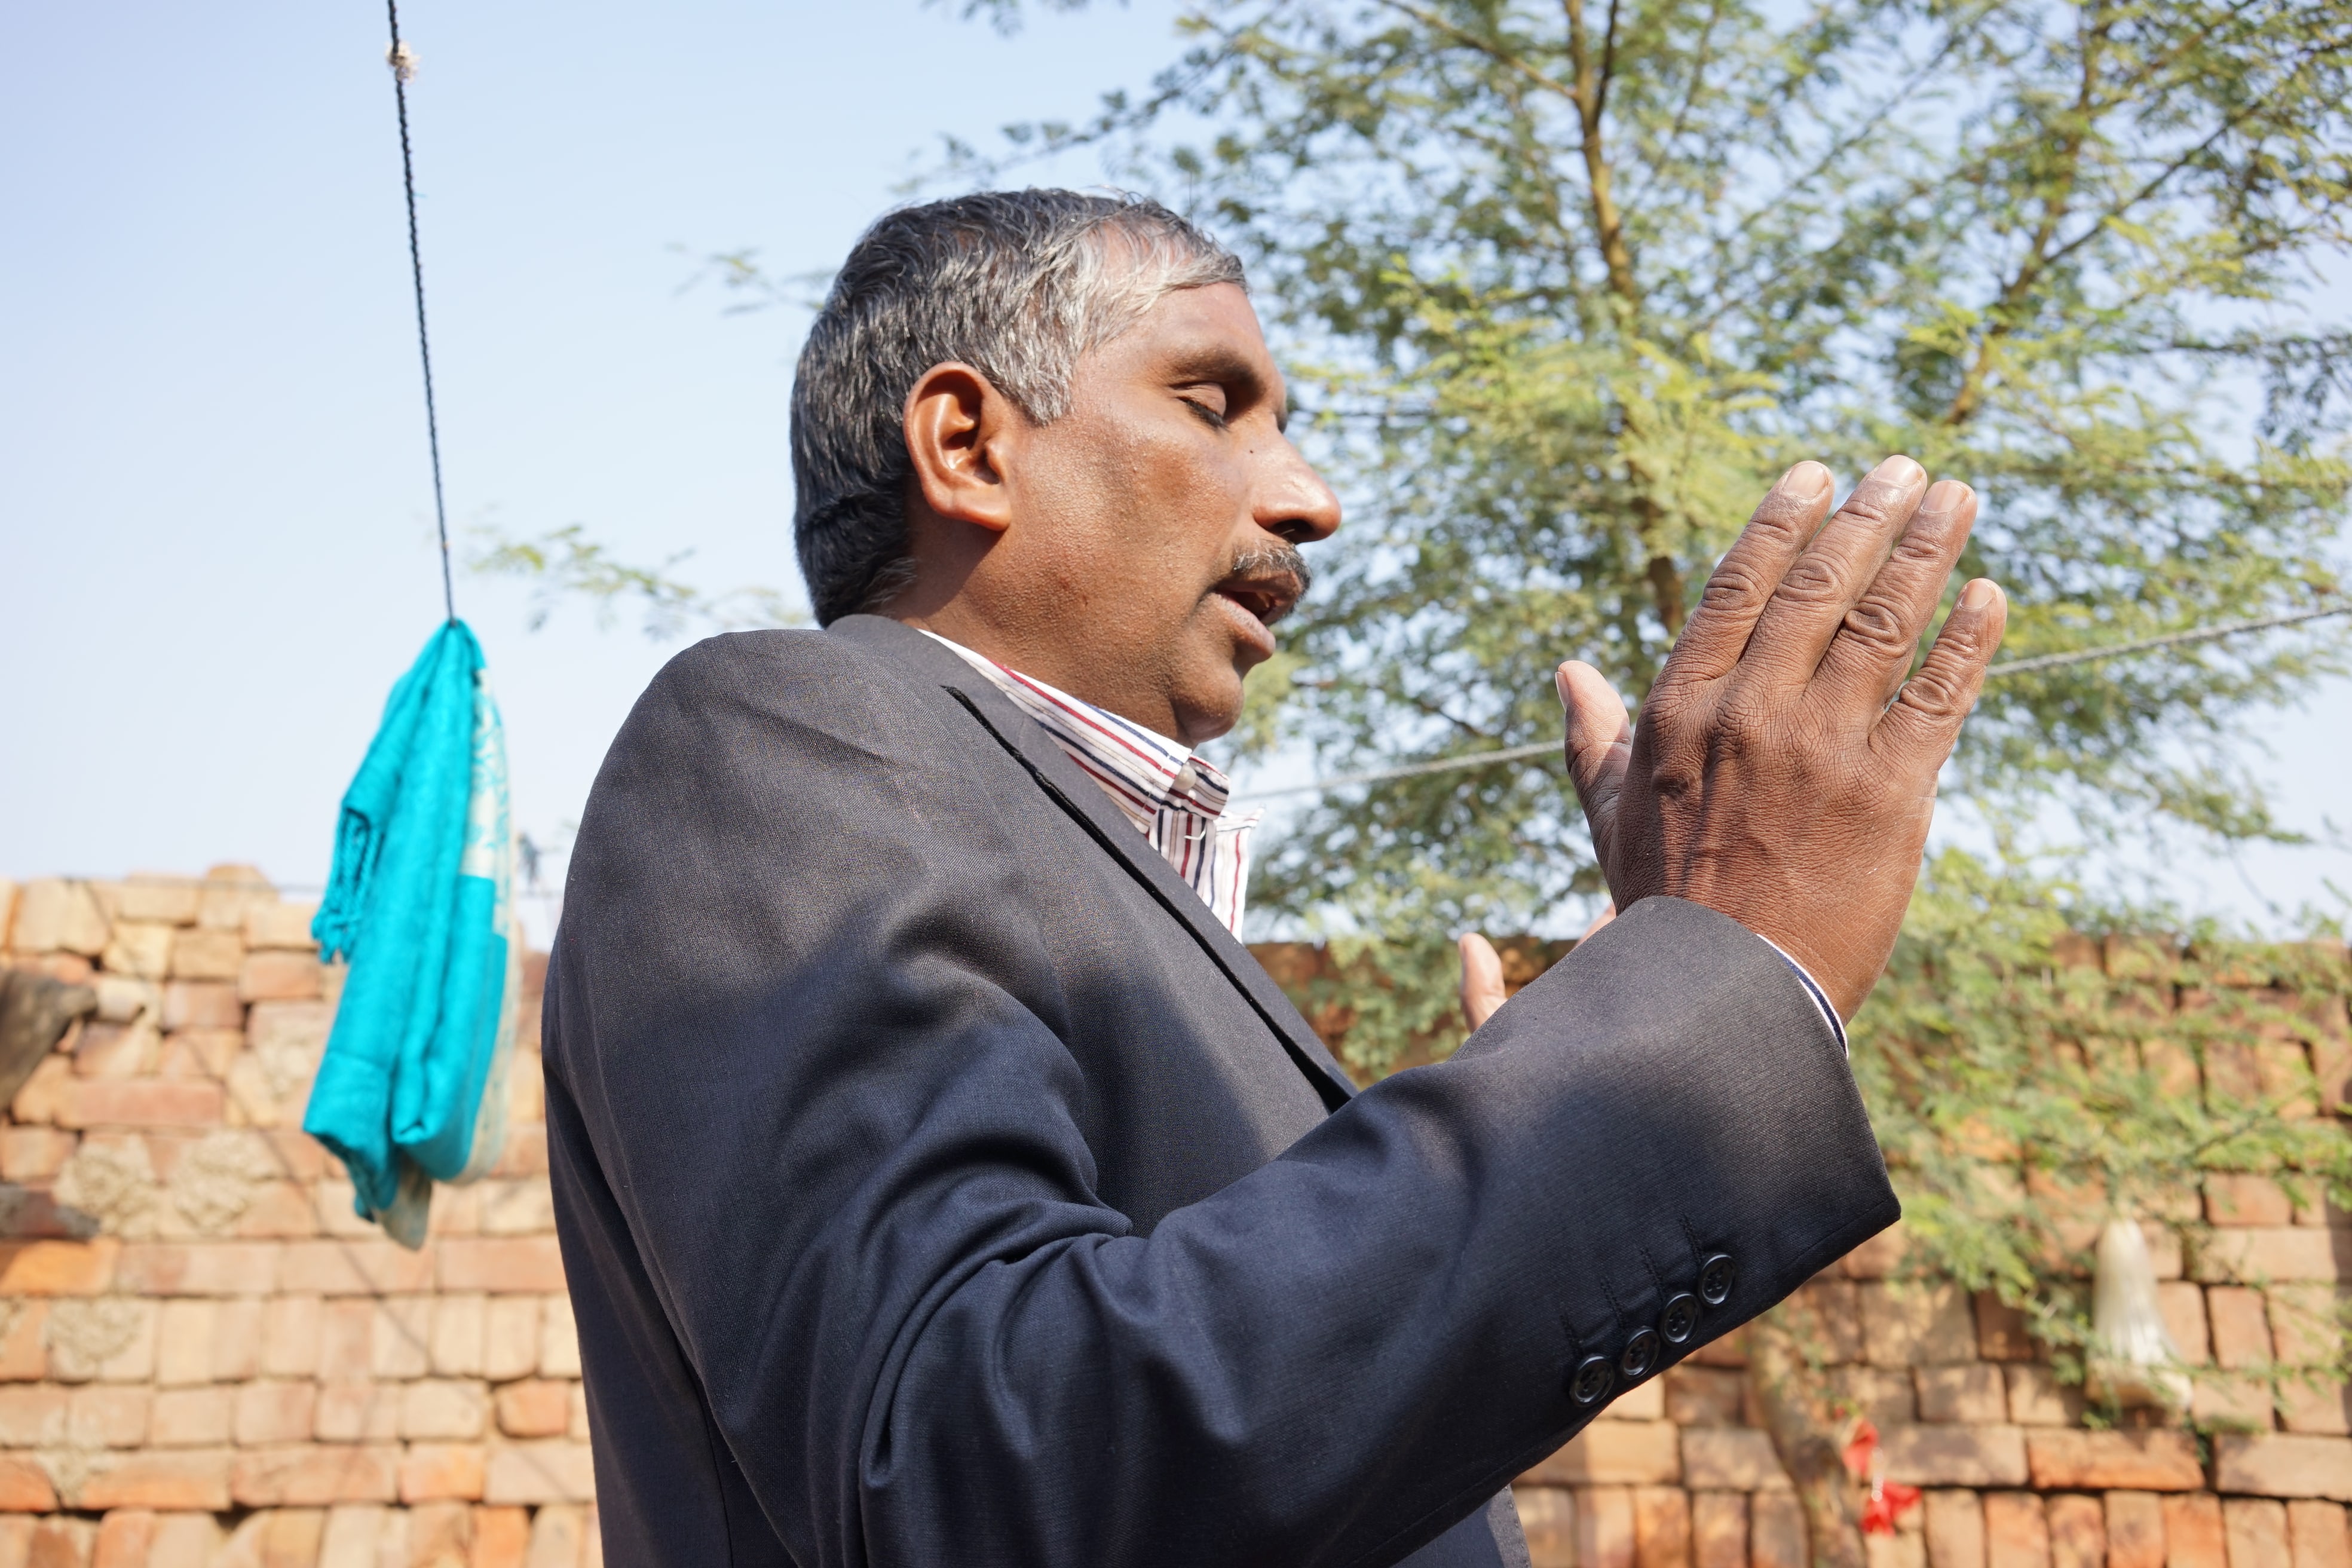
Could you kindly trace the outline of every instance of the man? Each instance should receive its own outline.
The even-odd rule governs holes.
[[[822,630],[744,634],[699,644],[658,676],[614,743],[582,824],[547,992],[548,1121],[559,1223],[582,1335],[607,1561],[616,1564],[1524,1564],[1507,1483],[1622,1392],[1762,1310],[1898,1214],[1842,1052],[1842,1026],[1881,968],[1909,892],[1942,763],[2002,626],[1999,591],[1970,584],[1917,674],[1905,677],[1974,514],[1969,491],[1890,458],[1831,517],[1831,476],[1809,462],[1785,476],[1717,571],[1635,730],[1590,666],[1561,667],[1569,763],[1621,916],[1487,1021],[1454,1058],[1357,1092],[1235,937],[1250,830],[1192,748],[1227,729],[1339,507],[1284,436],[1285,394],[1229,254],[1151,204],[1035,191],[973,196],[891,214],[857,243],[811,332],[793,395],[798,549]]]

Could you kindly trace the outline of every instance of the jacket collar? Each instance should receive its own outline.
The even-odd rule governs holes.
[[[1352,1095],[1352,1087],[1322,1042],[1244,945],[1217,920],[1199,896],[1048,734],[958,654],[914,628],[886,617],[855,614],[834,622],[826,631],[873,649],[950,694],[995,741],[1022,763],[1042,791],[1103,847],[1181,923],[1268,1024],[1327,1105],[1333,1110]]]

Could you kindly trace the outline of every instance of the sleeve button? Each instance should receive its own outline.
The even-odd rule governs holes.
[[[1619,1359],[1619,1368],[1629,1381],[1637,1381],[1654,1368],[1660,1358],[1663,1348],[1661,1337],[1655,1330],[1645,1327],[1635,1331],[1628,1341]]]
[[[1721,1307],[1731,1295],[1736,1277],[1736,1263],[1728,1254],[1717,1254],[1706,1259],[1701,1268],[1698,1292],[1700,1298],[1708,1307]]]
[[[1701,1314],[1700,1302],[1695,1295],[1685,1292],[1675,1296],[1665,1304],[1658,1331],[1670,1345],[1679,1346],[1687,1342],[1694,1333]]]
[[[1605,1357],[1594,1355],[1585,1358],[1575,1369],[1569,1384],[1571,1396],[1579,1405],[1590,1406],[1601,1401],[1609,1392],[1612,1380],[1612,1367]]]

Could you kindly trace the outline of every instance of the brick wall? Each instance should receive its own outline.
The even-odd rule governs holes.
[[[530,1013],[506,1160],[489,1181],[438,1194],[429,1247],[404,1253],[355,1218],[335,1163],[295,1128],[331,1016],[337,979],[308,942],[309,908],[283,900],[247,868],[218,868],[208,879],[0,884],[0,945],[6,963],[95,985],[101,1003],[17,1092],[0,1140],[0,1568],[560,1568],[599,1562],[576,1344],[551,1229]],[[1900,1232],[1874,1242],[1807,1287],[1799,1303],[1836,1388],[1884,1434],[1888,1478],[1928,1489],[1896,1536],[1871,1538],[1872,1568],[2351,1568],[2352,1426],[2344,1389],[2289,1391],[2275,1410],[2250,1374],[2273,1357],[2296,1358],[2352,1273],[2352,1231],[2340,1215],[2247,1178],[2219,1178],[2148,1227],[2172,1333],[2200,1369],[2197,1416],[2223,1432],[2090,1429],[2012,1313],[1949,1288],[1903,1282]],[[1523,1477],[1517,1492],[1537,1568],[1797,1568],[1806,1561],[1797,1500],[1763,1425],[1738,1335],[1617,1401],[1588,1432]],[[2314,1015],[2314,1037],[2293,1047],[2343,1057],[2344,1019]]]

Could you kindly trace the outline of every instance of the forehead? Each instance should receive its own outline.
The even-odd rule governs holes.
[[[1109,374],[1160,379],[1196,374],[1213,379],[1249,376],[1278,393],[1283,383],[1247,293],[1236,284],[1222,283],[1170,291],[1153,303],[1131,326],[1087,356]]]

